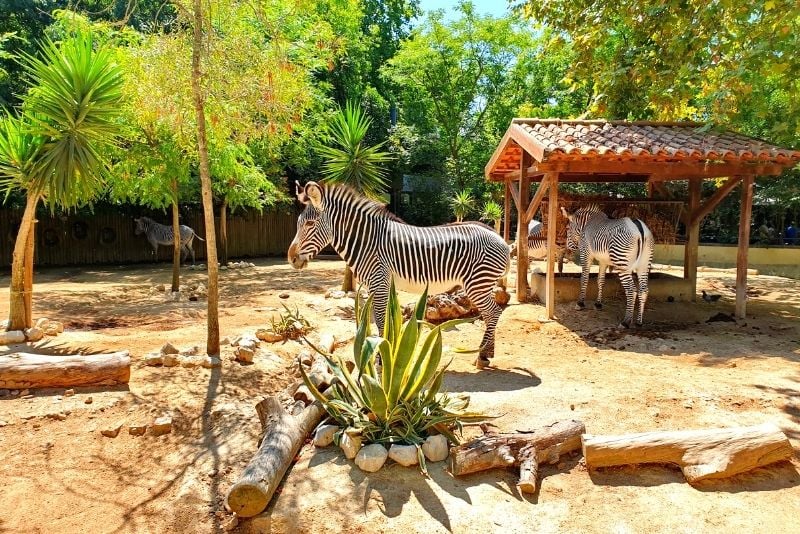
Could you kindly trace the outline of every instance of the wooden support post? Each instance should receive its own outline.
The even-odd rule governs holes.
[[[700,206],[700,199],[702,187],[702,179],[698,178],[693,178],[689,180],[689,196],[688,201],[689,221],[686,227],[686,237],[684,257],[684,279],[691,281],[691,287],[692,301],[696,302],[697,286],[697,272],[699,237],[699,220],[693,220],[694,215],[696,214]]]
[[[648,180],[647,184],[647,198],[651,200],[654,196],[656,190],[655,188],[655,184],[652,180]]]
[[[557,254],[557,232],[559,212],[558,204],[559,177],[558,173],[554,173],[549,176],[548,219],[548,225],[547,244],[548,248],[547,263],[546,286],[546,315],[548,319],[553,319],[555,315],[555,272],[554,268]]]
[[[504,217],[503,236],[506,243],[510,242],[510,227],[511,215],[510,217],[511,202],[510,185],[509,181],[506,181],[504,190]]]
[[[523,150],[520,167],[520,175],[517,207],[518,213],[518,219],[516,239],[518,247],[518,251],[526,251],[527,238],[528,232],[528,220],[526,220],[527,208],[529,204],[530,186],[530,179],[527,174],[528,167],[530,166],[532,158],[528,153]],[[528,286],[527,278],[529,261],[528,254],[524,253],[517,253],[517,298],[518,302],[522,303],[527,301]]]
[[[746,175],[742,180],[740,221],[739,224],[739,237],[737,257],[736,298],[735,313],[737,318],[744,319],[746,314],[746,301],[747,279],[748,256],[753,193],[753,175]]]

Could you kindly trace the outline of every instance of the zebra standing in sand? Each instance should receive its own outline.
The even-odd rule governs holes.
[[[433,227],[416,227],[405,223],[380,204],[365,198],[346,186],[334,186],[309,182],[303,189],[297,184],[297,199],[307,206],[298,218],[296,235],[288,251],[288,261],[296,269],[302,269],[324,247],[330,243],[351,268],[355,276],[365,283],[374,300],[374,317],[379,330],[383,330],[390,283],[393,279],[398,289],[421,293],[427,285],[430,294],[442,292],[461,285],[472,303],[479,308],[486,327],[475,366],[485,367],[494,354],[495,327],[503,309],[494,301],[493,288],[498,280],[506,274],[509,263],[510,248],[499,235],[481,223],[458,223]]]
[[[532,219],[528,226],[528,234],[527,241],[529,258],[536,260],[545,260],[548,255],[547,237],[542,234],[543,226],[541,222]],[[563,265],[566,251],[563,245],[557,243],[557,250],[556,257],[558,264],[559,273],[563,273]],[[512,243],[511,258],[517,257],[517,245]]]
[[[151,219],[143,216],[144,217],[133,219],[136,223],[135,235],[145,234],[145,236],[153,248],[153,254],[157,257],[158,245],[173,246],[173,239],[174,235],[172,226],[165,225],[157,223]],[[196,236],[200,241],[206,241],[196,234],[193,229],[185,225],[180,225],[181,255],[181,261],[185,261],[187,254],[191,254],[193,265],[195,262],[195,254],[192,247],[193,240]]]
[[[567,251],[579,249],[582,268],[580,294],[577,304],[578,309],[585,309],[585,298],[591,263],[595,259],[599,262],[598,283],[598,292],[595,308],[602,309],[602,292],[604,283],[606,268],[612,265],[619,273],[619,278],[626,295],[626,312],[620,327],[628,328],[632,325],[637,289],[633,279],[633,273],[637,273],[639,305],[636,317],[636,325],[641,326],[648,293],[648,278],[654,250],[654,238],[648,227],[640,220],[628,218],[611,219],[601,211],[598,205],[592,204],[570,214],[562,207],[562,214],[569,219],[567,234]]]

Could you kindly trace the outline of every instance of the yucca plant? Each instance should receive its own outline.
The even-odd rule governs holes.
[[[485,415],[466,411],[470,399],[466,396],[453,396],[441,391],[444,374],[448,364],[439,367],[442,359],[442,331],[464,320],[449,321],[436,326],[424,321],[427,298],[427,289],[416,305],[412,317],[403,324],[401,306],[392,283],[387,305],[385,326],[382,336],[371,335],[371,322],[373,302],[371,295],[363,306],[356,300],[356,334],[354,342],[354,370],[349,372],[342,356],[329,354],[312,345],[316,351],[325,357],[335,377],[329,393],[324,395],[316,389],[300,365],[303,381],[310,391],[342,429],[336,439],[345,431],[359,433],[365,443],[400,444],[417,445],[421,469],[425,471],[424,458],[419,448],[432,431],[444,434],[452,443],[458,443],[463,423],[485,420]],[[379,357],[381,365],[376,364]]]
[[[500,230],[500,222],[503,216],[503,209],[497,202],[490,200],[484,204],[481,220],[490,221],[494,224],[495,231],[499,234]]]
[[[474,208],[474,199],[468,190],[459,191],[451,200],[451,204],[458,223],[462,222],[464,217],[466,217]]]

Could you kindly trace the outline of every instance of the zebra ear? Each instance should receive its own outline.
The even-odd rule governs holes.
[[[304,188],[300,185],[299,181],[296,181],[296,196],[298,201],[305,205],[308,205],[309,200],[307,196],[304,191]]]
[[[304,196],[306,197],[307,201],[310,201],[313,207],[318,210],[322,212],[322,190],[320,186],[315,182],[311,181],[306,184],[305,188],[305,192]]]

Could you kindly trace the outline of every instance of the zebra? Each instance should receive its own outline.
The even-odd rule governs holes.
[[[297,199],[306,207],[297,220],[297,232],[288,250],[288,262],[296,269],[303,269],[320,250],[329,244],[348,264],[356,277],[365,284],[373,298],[375,319],[379,332],[383,330],[390,285],[392,278],[398,289],[420,293],[427,287],[431,295],[462,286],[468,297],[479,309],[486,326],[475,365],[479,368],[487,366],[494,355],[495,329],[503,308],[494,301],[493,286],[508,271],[510,248],[501,237],[485,224],[468,222],[431,227],[418,227],[407,224],[380,204],[363,196],[346,186],[308,182],[303,189],[297,182]]]
[[[143,217],[133,219],[136,223],[135,235],[144,234],[153,248],[153,252],[157,257],[158,245],[173,246],[173,239],[174,235],[172,226],[160,224],[147,217]],[[197,235],[192,228],[185,225],[180,225],[181,251],[181,261],[185,260],[187,254],[191,254],[193,265],[195,262],[195,254],[192,247],[192,242],[195,237],[202,241],[206,241]]]
[[[648,278],[654,250],[654,238],[648,227],[640,220],[628,218],[611,219],[595,204],[580,208],[570,215],[562,206],[562,214],[569,220],[567,232],[567,251],[579,250],[582,269],[579,300],[576,307],[580,310],[585,309],[585,298],[591,263],[595,259],[599,262],[598,285],[598,293],[595,305],[597,309],[602,309],[602,292],[605,279],[606,268],[610,266],[619,271],[619,278],[626,295],[626,307],[625,316],[619,327],[629,328],[632,324],[637,292],[632,273],[637,273],[639,305],[636,317],[636,325],[641,326],[648,293]]]
[[[542,223],[536,220],[531,220],[528,227],[529,229],[527,241],[528,243],[528,252],[529,258],[536,260],[542,260],[546,259],[548,254],[547,237],[542,234]],[[556,256],[558,263],[559,272],[562,273],[565,254],[565,247],[561,244],[557,244],[557,249]],[[517,256],[517,248],[516,243],[512,244],[511,255],[512,258]]]

